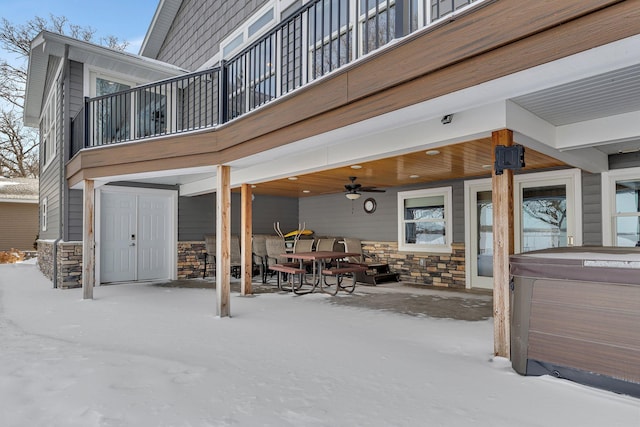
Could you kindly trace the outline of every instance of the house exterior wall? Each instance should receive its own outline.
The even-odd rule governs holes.
[[[7,251],[11,249],[17,249],[23,251],[32,251],[34,248],[34,243],[38,234],[39,217],[38,212],[38,203],[22,203],[0,202],[0,251]]]
[[[65,188],[65,219],[64,223],[66,239],[72,241],[82,241],[82,212],[83,202],[81,190],[73,190]],[[69,118],[74,118],[82,109],[84,105],[84,68],[83,64],[75,61],[69,61],[69,86],[67,92],[69,99]],[[65,153],[70,153],[71,135],[65,136],[65,143],[68,147]]]
[[[415,186],[390,188],[383,193],[362,193],[362,197],[354,201],[347,200],[343,193],[323,196],[301,198],[299,202],[300,208],[300,221],[306,223],[307,228],[314,230],[316,235],[351,237],[369,241],[390,241],[397,242],[398,229],[397,202],[397,194],[401,191],[452,186],[453,232],[453,242],[464,242],[464,185],[462,180],[456,181],[444,181]],[[374,213],[370,214],[365,213],[363,209],[364,200],[369,197],[376,199],[377,207]]]
[[[44,98],[45,101],[48,97],[52,90],[57,92],[56,105],[56,136],[57,140],[56,151],[53,155],[51,160],[44,163],[45,156],[43,152],[42,137],[40,135],[40,187],[39,202],[41,207],[45,198],[47,199],[47,228],[45,231],[40,226],[39,238],[44,239],[55,239],[61,236],[60,219],[62,214],[61,209],[61,187],[60,189],[62,160],[60,154],[63,141],[63,127],[62,98],[60,91],[60,86],[57,81],[56,74],[59,68],[60,58],[50,57],[45,87]],[[39,213],[42,215],[42,208]],[[42,224],[42,217],[39,223]],[[42,128],[40,133],[42,136]]]
[[[156,58],[163,61],[191,70],[196,70],[219,51],[220,42],[239,26],[251,14],[267,2],[266,0],[254,0],[239,2],[233,2],[222,0],[208,0],[204,1],[184,0]]]
[[[582,209],[583,245],[602,245],[602,208],[601,175],[582,172]]]
[[[202,241],[205,234],[215,234],[215,220],[216,206],[215,193],[192,197],[179,197],[178,204],[178,238],[179,242],[188,241]],[[298,199],[294,198],[255,195],[253,203],[253,234],[274,234],[274,222],[280,222],[282,231],[290,231],[298,228]],[[231,225],[231,234],[241,235],[240,200],[240,194],[233,193],[231,200],[231,210],[232,214]]]
[[[609,155],[609,165],[610,169],[618,169],[638,167],[640,166],[640,152],[636,152],[632,153]]]

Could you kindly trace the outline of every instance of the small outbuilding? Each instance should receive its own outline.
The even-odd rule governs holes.
[[[0,251],[6,251],[12,249],[17,249],[23,251],[33,251],[39,228],[39,217],[38,198],[39,180],[34,178],[14,178],[0,177]]]

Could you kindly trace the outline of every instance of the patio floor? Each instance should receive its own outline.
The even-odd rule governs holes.
[[[327,303],[331,304],[358,307],[365,309],[380,310],[421,317],[446,318],[461,320],[474,321],[486,320],[492,317],[493,307],[493,299],[490,291],[476,291],[445,289],[397,282],[372,286],[358,285],[354,294],[340,293],[335,297],[327,296]],[[183,279],[167,282],[157,283],[156,286],[188,288],[215,288],[215,281],[211,279]],[[279,291],[274,283],[252,282],[253,294],[287,292]],[[240,281],[232,278],[231,287],[231,293],[240,293]]]

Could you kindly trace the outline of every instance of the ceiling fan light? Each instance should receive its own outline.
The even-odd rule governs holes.
[[[350,192],[345,194],[346,197],[351,200],[355,200],[361,197],[361,194],[359,193],[354,192],[352,193]]]

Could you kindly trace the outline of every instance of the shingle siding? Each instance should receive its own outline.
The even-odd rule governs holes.
[[[233,2],[221,0],[208,0],[204,1],[184,0],[182,4],[156,58],[163,61],[191,70],[196,70],[219,51],[220,42],[243,23],[245,19],[266,3],[266,0],[255,0],[244,2]]]

